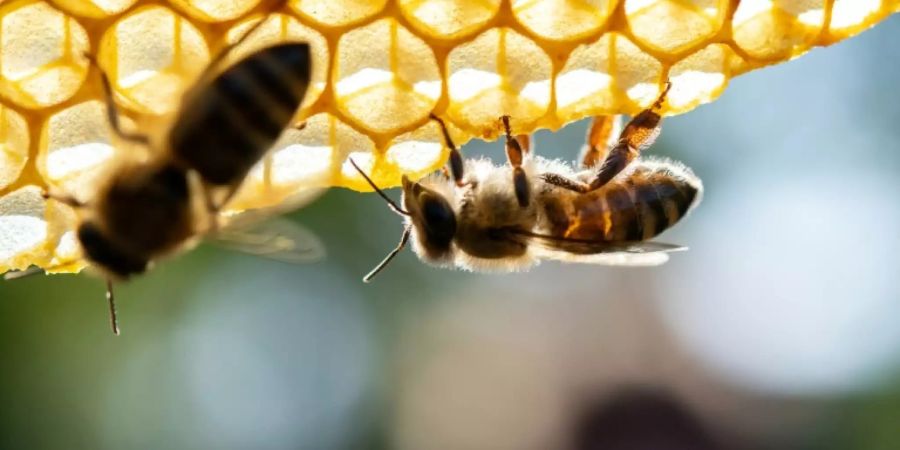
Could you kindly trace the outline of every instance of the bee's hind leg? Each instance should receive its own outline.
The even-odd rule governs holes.
[[[653,144],[660,133],[662,117],[660,111],[671,86],[671,82],[667,82],[662,92],[651,107],[634,116],[624,128],[614,145],[607,153],[601,164],[597,165],[601,154],[598,148],[604,133],[604,125],[596,119],[588,136],[589,149],[584,158],[584,166],[595,166],[595,172],[588,183],[568,179],[557,174],[547,174],[541,175],[545,182],[567,189],[582,193],[588,192],[601,188],[622,171],[640,155],[641,151]]]
[[[594,117],[590,128],[587,134],[586,143],[580,159],[583,168],[592,169],[604,161],[607,155],[608,149],[615,145],[621,132],[621,115],[604,115]]]
[[[524,156],[530,152],[530,137],[527,135],[522,135],[512,136],[509,123],[510,117],[505,115],[501,117],[504,128],[506,139],[506,152],[508,161],[513,169],[513,184],[518,204],[522,207],[526,207],[530,201],[530,185],[525,172],[522,166]]]

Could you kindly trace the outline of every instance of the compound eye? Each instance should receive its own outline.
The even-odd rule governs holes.
[[[455,215],[452,209],[446,200],[438,196],[426,194],[420,197],[422,216],[429,235],[433,238],[443,241],[451,241],[456,230],[456,224]]]

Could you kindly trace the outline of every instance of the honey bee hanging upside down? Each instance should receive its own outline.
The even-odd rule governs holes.
[[[702,183],[688,168],[679,163],[661,159],[641,158],[639,153],[654,142],[660,131],[660,110],[671,83],[666,88],[653,105],[633,118],[615,138],[618,117],[605,116],[596,117],[589,132],[580,170],[565,164],[531,155],[529,136],[512,136],[508,117],[501,118],[505,130],[508,165],[499,167],[487,160],[464,160],[454,145],[442,120],[432,116],[441,126],[446,144],[451,150],[449,174],[435,173],[418,182],[402,178],[402,208],[387,197],[352,160],[354,167],[406,222],[400,243],[363,281],[369,281],[390,262],[412,237],[414,251],[424,261],[434,265],[476,271],[516,271],[530,268],[543,259],[613,265],[658,265],[668,260],[667,252],[685,249],[679,246],[649,241],[678,222],[698,204],[702,195]]]
[[[76,208],[81,213],[77,237],[86,257],[105,277],[113,332],[119,334],[111,284],[145,272],[154,260],[190,246],[205,235],[235,238],[228,246],[275,259],[300,261],[321,253],[318,241],[303,229],[291,229],[283,221],[255,236],[244,230],[219,230],[218,213],[240,186],[248,173],[291,122],[304,97],[311,75],[311,53],[307,43],[283,43],[264,48],[221,70],[219,64],[228,52],[256,30],[262,20],[218,56],[202,75],[196,85],[185,94],[178,115],[163,142],[156,144],[146,135],[124,132],[119,125],[119,116],[108,77],[100,70],[107,106],[110,125],[119,138],[141,145],[151,151],[150,162],[129,161],[112,173],[89,202],[83,203],[71,197],[47,193],[48,197]],[[91,55],[86,56],[97,66]]]

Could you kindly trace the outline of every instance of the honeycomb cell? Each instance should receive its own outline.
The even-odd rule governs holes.
[[[554,40],[571,40],[585,37],[597,31],[604,25],[616,6],[617,0],[514,0],[512,4],[513,13],[518,21],[529,30],[543,38]]]
[[[373,161],[377,150],[371,139],[341,121],[331,114],[321,113],[308,118],[302,130],[289,130],[284,133],[267,157],[252,169],[235,201],[229,207],[234,210],[274,205],[302,189],[338,185],[345,186],[349,185],[360,186],[365,182],[352,167],[347,165],[353,172],[341,169],[348,155],[357,155],[356,162]],[[374,181],[383,182],[378,173],[372,173]]]
[[[612,34],[606,34],[595,42],[582,45],[575,49],[570,56],[567,63],[556,77],[555,84],[557,107],[557,114],[566,117],[586,115],[609,114],[614,112],[619,102],[612,92],[613,78],[611,64]]]
[[[832,9],[832,15],[829,27],[829,31],[835,39],[841,39],[856,33],[869,26],[872,21],[872,17],[875,17],[880,10],[885,7],[883,0],[835,0]],[[900,8],[900,3],[896,3],[895,8]]]
[[[127,14],[107,30],[101,41],[99,56],[100,65],[110,76],[116,89],[117,99],[124,106],[139,112],[160,115],[171,112],[177,108],[182,93],[199,74],[209,60],[209,52],[202,34],[191,22],[169,9],[161,6],[145,6],[137,9]]]
[[[0,48],[0,93],[17,104],[29,108],[40,108],[57,104],[71,97],[83,83],[87,73],[88,63],[82,54],[89,49],[88,37],[84,29],[79,23],[48,4],[40,1],[12,2],[0,8]]]
[[[625,0],[625,10],[629,26],[635,38],[640,42],[653,48],[670,54],[677,53],[698,45],[716,34],[721,27],[728,4],[728,0]]]
[[[45,217],[47,224],[47,232],[46,245],[43,249],[40,258],[47,261],[41,265],[49,273],[68,273],[80,271],[86,266],[80,244],[77,239],[76,232],[78,221],[77,215],[73,209],[53,200],[45,202]]]
[[[726,44],[713,44],[681,60],[670,69],[669,78],[673,85],[666,98],[670,112],[675,113],[689,110],[701,103],[710,102],[719,96],[727,85],[730,75],[729,70],[730,62],[734,57],[733,52]]]
[[[0,190],[4,189],[17,180],[27,161],[29,150],[29,131],[27,122],[19,113],[0,104]]]
[[[50,0],[55,4],[66,11],[79,16],[94,18],[103,18],[123,12],[134,4],[138,0]]]
[[[418,31],[440,39],[458,39],[469,35],[481,30],[484,25],[496,16],[500,6],[500,0],[399,0],[399,5],[404,16]]]
[[[355,131],[328,114],[318,114],[307,119],[303,130],[292,129],[285,132],[268,155],[251,170],[235,202],[230,207],[234,209],[242,209],[245,202],[255,208],[275,205],[302,189],[327,186],[340,162],[343,155],[354,149],[353,145],[361,145],[352,139],[347,140],[347,136],[357,137]],[[259,198],[267,198],[266,202],[261,204]],[[362,146],[358,148],[372,149]]]
[[[293,9],[303,16],[319,24],[329,27],[347,26],[364,20],[380,12],[388,0],[292,0],[289,4]]]
[[[400,129],[425,118],[432,110],[440,97],[442,86],[441,76],[433,53],[427,44],[401,26],[394,19],[383,19],[361,28],[356,29],[342,36],[338,45],[336,65],[332,74],[338,108],[362,127],[377,133],[384,133]]]
[[[386,163],[399,173],[407,174],[411,179],[417,179],[430,173],[439,168],[449,153],[449,149],[445,146],[441,129],[435,121],[429,121],[423,126],[394,138],[390,145],[385,153]],[[459,134],[452,124],[448,124],[448,130],[455,141],[455,145],[463,145],[464,139],[457,139]]]
[[[824,0],[809,0],[800,2],[785,0],[774,1],[770,0],[744,0],[739,4],[732,21],[734,42],[744,51],[753,58],[765,60],[788,58],[808,49],[821,30],[824,24]]]
[[[608,114],[624,111],[635,112],[639,109],[650,104],[658,96],[662,74],[662,65],[655,59],[642,51],[625,37],[615,33],[606,33],[598,41],[580,46],[575,51],[556,79],[556,91],[558,114],[562,116]]]
[[[650,105],[659,96],[662,80],[662,66],[660,62],[644,52],[625,37],[609,32],[613,50],[610,67],[613,75],[617,93],[626,97],[628,101],[638,105],[639,109]]]
[[[519,128],[520,124],[534,121],[546,113],[550,102],[552,66],[549,56],[532,41],[508,28],[496,28],[483,33],[473,40],[457,47],[449,54],[447,64],[448,76],[448,92],[451,103],[447,110],[448,115],[457,123],[485,134],[496,135],[498,119],[503,114],[510,115]]]
[[[274,14],[268,16],[260,27],[240,45],[232,50],[228,60],[234,61],[251,53],[256,50],[279,42],[292,41],[302,41],[310,44],[313,60],[311,83],[302,102],[300,115],[304,115],[305,110],[315,102],[324,90],[326,85],[329,61],[329,53],[327,41],[320,33],[301,24],[295,17],[285,14]],[[234,43],[246,33],[250,27],[262,20],[262,15],[257,15],[241,22],[229,30],[226,37],[226,42]]]
[[[190,16],[197,19],[209,22],[217,22],[231,20],[239,17],[247,12],[260,3],[261,0],[170,0],[170,2]]]
[[[106,108],[105,104],[98,100],[90,100],[64,109],[52,115],[46,122],[42,133],[37,163],[38,169],[50,187],[86,202],[92,199],[99,183],[109,168],[109,164],[117,153],[116,149],[124,147],[123,143],[114,144],[111,130],[107,123]],[[127,118],[123,117],[123,127],[130,128],[134,127]],[[141,156],[141,149],[131,149],[135,156]]]
[[[14,191],[0,198],[0,272],[16,269],[23,269],[28,267],[32,262],[39,263],[44,259],[41,251],[48,237],[47,223],[45,219],[45,201],[42,196],[42,187],[30,185]]]

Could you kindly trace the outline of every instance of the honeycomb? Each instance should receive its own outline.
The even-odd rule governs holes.
[[[435,124],[427,119],[432,111],[446,119],[459,145],[474,137],[493,139],[499,134],[498,117],[508,113],[517,134],[543,128],[556,129],[569,122],[596,114],[633,113],[653,101],[667,78],[674,83],[666,107],[666,114],[684,113],[719,96],[732,77],[757,68],[790,60],[817,46],[826,46],[859,33],[900,9],[900,0],[289,0],[273,9],[272,0],[0,0],[0,273],[34,264],[54,272],[77,271],[84,266],[73,232],[78,212],[41,197],[42,189],[57,189],[89,202],[98,181],[119,160],[142,152],[117,141],[107,125],[98,71],[92,69],[83,52],[96,54],[100,66],[109,74],[127,127],[162,133],[179,107],[180,97],[216,53],[262,19],[266,21],[226,59],[230,60],[272,42],[303,39],[312,45],[315,61],[311,88],[296,118],[308,124],[303,130],[290,130],[251,174],[231,208],[238,210],[276,205],[307,188],[337,186],[366,191],[366,186],[346,160],[351,155],[383,186],[396,186],[401,172],[417,178],[441,166],[448,154]]]

